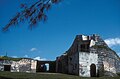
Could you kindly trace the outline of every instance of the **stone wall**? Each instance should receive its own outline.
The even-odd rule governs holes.
[[[0,63],[0,71],[4,71],[5,70],[4,67],[5,65],[9,65],[10,67],[10,71],[13,72],[31,72],[35,73],[36,71],[36,69],[37,61],[30,59],[21,59],[20,61],[16,61],[6,60],[1,60]]]
[[[59,57],[57,57],[56,62],[56,72],[61,73],[66,73],[67,75],[68,71],[68,55],[66,54],[64,54]]]
[[[79,53],[77,52],[72,55],[68,56],[68,73],[70,74],[79,75],[79,70],[78,72],[79,68]]]
[[[0,60],[0,71],[4,71],[4,65],[11,65],[12,63],[12,61],[6,60]]]
[[[110,71],[108,72],[116,73],[120,72],[120,61],[119,57],[115,52],[110,49],[98,49],[99,55],[99,61],[103,62],[104,67],[104,71]]]
[[[37,61],[36,73],[37,72],[49,72],[53,73],[56,72],[56,61]]]
[[[63,73],[67,68],[65,67],[68,67],[68,72],[69,74],[73,74],[81,76],[88,77],[93,76],[91,77],[98,76],[104,76],[104,72],[106,71],[112,73],[120,73],[120,58],[116,53],[116,52],[109,48],[107,44],[105,43],[103,39],[99,38],[101,37],[95,34],[94,34],[90,36],[81,35],[77,35],[71,46],[65,54],[66,54],[66,56],[62,55],[56,59],[56,70],[58,70],[57,72]]]
[[[102,64],[103,62],[104,70],[105,71],[115,73],[116,73],[120,72],[120,58],[116,53],[116,52],[112,50],[112,49],[108,47],[106,43],[105,44],[104,40],[99,37],[97,42],[96,42],[95,46],[92,47],[95,47],[96,52],[98,53],[98,57],[99,67],[101,62]]]
[[[98,65],[97,67],[98,63],[98,54],[94,53],[84,52],[80,52],[79,55],[79,76],[88,77],[90,77],[90,66],[93,64],[95,64],[96,68],[96,72],[97,74]]]

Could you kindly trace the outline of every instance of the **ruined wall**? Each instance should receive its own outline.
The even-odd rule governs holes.
[[[11,66],[11,72],[17,72],[15,71],[22,72],[30,72],[31,70],[31,60],[25,59],[23,59],[17,62],[13,62]]]
[[[37,61],[36,72],[53,72],[51,73],[56,72],[56,61]]]
[[[69,56],[68,57],[68,73],[70,74],[79,75],[79,70],[78,72],[79,68],[79,53],[77,52]]]
[[[31,60],[31,68],[30,72],[35,73],[36,73],[37,61],[33,60]]]
[[[68,56],[66,55],[62,55],[61,59],[62,69],[62,73],[68,73]]]
[[[54,62],[49,63],[49,72],[55,73],[56,71],[56,61],[52,61]]]
[[[104,69],[103,67],[104,71],[115,73],[116,73],[120,72],[120,59],[118,55],[117,56],[116,52],[109,48],[108,46],[104,41],[104,40],[99,37],[97,40],[97,41],[94,46],[93,46],[95,50],[98,54],[98,66],[99,68],[97,69],[101,70],[102,63],[103,65]]]
[[[10,65],[10,71],[13,72],[31,72],[35,73],[36,71],[36,61],[35,60],[27,59],[20,59],[22,60],[18,61],[4,60],[0,61],[0,71],[4,71],[5,69],[4,70],[4,65]]]
[[[12,61],[6,60],[0,60],[0,71],[4,71],[4,65],[11,65],[12,63]]]
[[[59,57],[57,57],[56,62],[56,72],[61,73],[66,73],[67,75],[68,71],[68,55],[66,54],[64,54]]]
[[[110,71],[108,72],[116,73],[120,72],[120,60],[117,54],[112,50],[108,48],[103,48],[105,49],[100,49],[102,50],[98,49],[99,55],[99,61],[102,61],[104,66],[104,71]]]
[[[73,42],[73,43],[66,53],[67,53],[68,58],[68,62],[64,59],[64,55],[63,58],[61,55],[56,61],[56,67],[57,65],[56,69],[59,70],[56,72],[61,72],[61,73],[63,72],[65,67],[68,67],[68,72],[69,74],[73,74],[81,76],[88,77],[93,76],[91,77],[98,76],[104,76],[104,71],[107,71],[111,73],[111,72],[114,73],[120,73],[120,58],[116,53],[116,52],[109,48],[107,44],[105,43],[103,39],[101,39],[99,35],[94,34],[91,36],[77,35],[74,41]],[[64,64],[62,63],[66,64],[65,66],[61,64]]]
[[[56,61],[56,72],[58,73],[62,73],[62,61],[59,56],[58,58],[57,56]]]
[[[96,72],[97,72],[98,58],[98,54],[94,53],[84,52],[79,52],[79,76],[88,77],[90,77],[90,68],[91,64],[95,64],[96,66]]]

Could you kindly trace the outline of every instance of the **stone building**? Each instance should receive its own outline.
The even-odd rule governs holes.
[[[60,56],[56,58],[56,61],[40,61],[29,58],[18,58],[17,61],[13,59],[11,61],[10,59],[12,58],[8,58],[6,59],[0,58],[0,71],[4,71],[19,72],[28,72],[32,73],[41,72],[55,72],[60,73],[71,74],[85,77],[89,77],[102,76],[107,74],[105,73],[119,73],[120,71],[120,59],[118,55],[117,55],[115,51],[114,51],[110,48],[108,46],[100,36],[94,34],[94,35],[89,36],[81,35],[77,35],[70,48],[64,53]],[[49,65],[48,71],[46,66],[46,64]]]
[[[16,61],[12,60],[7,59],[9,60],[0,59],[0,71],[5,71],[18,72],[28,72],[35,73],[36,71],[36,69],[37,61],[29,58],[23,58],[21,59]]]
[[[109,48],[108,46],[100,36],[94,34],[90,36],[78,35],[77,35],[72,45],[69,49],[68,51],[67,51],[62,55],[56,58],[56,72],[62,73],[71,74],[77,75],[85,77],[90,77],[101,76],[105,75],[106,72],[115,73],[116,73],[120,72],[120,59],[118,55],[117,56],[116,52]]]
[[[56,66],[56,62],[54,61],[42,61],[36,60],[29,58],[17,58],[5,57],[1,57],[0,60],[0,71],[4,71],[17,72],[27,72],[31,73],[42,72],[57,72],[55,70]],[[47,67],[48,64],[48,69]]]

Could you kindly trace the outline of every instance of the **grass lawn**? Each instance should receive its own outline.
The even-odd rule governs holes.
[[[15,73],[11,72],[0,72],[0,79],[120,79],[120,77],[98,77],[100,78],[96,77],[89,78],[87,77],[82,77],[71,75],[62,74],[56,73],[57,74],[53,73],[54,74],[46,73],[47,74],[43,73],[25,73],[13,72]]]

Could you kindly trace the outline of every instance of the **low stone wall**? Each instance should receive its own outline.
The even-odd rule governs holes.
[[[30,59],[21,59],[20,61],[16,61],[6,60],[1,60],[0,63],[0,71],[4,71],[5,69],[4,70],[5,66],[5,65],[9,65],[10,66],[10,70],[7,71],[16,72],[30,72],[35,73],[36,71],[36,69],[37,61]]]

